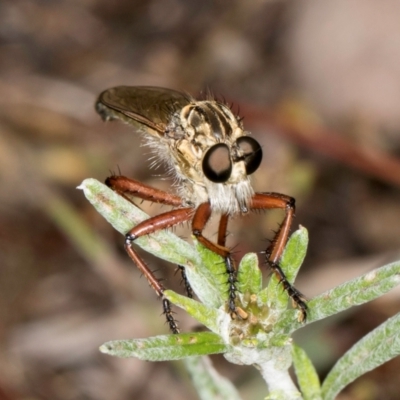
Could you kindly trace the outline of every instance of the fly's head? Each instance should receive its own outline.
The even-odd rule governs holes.
[[[172,119],[167,130],[178,134],[170,143],[170,150],[176,172],[183,185],[181,194],[183,198],[190,191],[192,200],[196,205],[206,201],[210,201],[214,210],[224,213],[234,214],[240,212],[246,212],[251,198],[254,193],[250,181],[249,176],[258,169],[262,159],[262,150],[258,142],[246,133],[239,118],[224,104],[211,100],[205,101],[193,101],[182,109],[178,115]]]
[[[197,205],[209,201],[216,212],[231,214],[247,212],[251,198],[254,193],[248,176],[257,171],[262,159],[262,150],[258,142],[245,132],[239,118],[224,104],[213,100],[197,101],[182,93],[173,90],[153,87],[130,87],[122,86],[109,89],[101,93],[96,104],[96,110],[105,120],[118,119],[135,126],[145,133],[146,142],[153,150],[155,156],[166,163],[170,172],[177,178],[179,194],[189,204]]]

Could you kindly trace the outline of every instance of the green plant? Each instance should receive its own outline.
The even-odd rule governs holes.
[[[166,230],[152,235],[138,239],[135,243],[147,251],[172,263],[185,266],[188,279],[197,296],[199,301],[178,294],[170,290],[165,291],[165,297],[189,313],[210,331],[157,336],[143,339],[119,340],[106,343],[101,347],[101,352],[121,357],[135,357],[147,361],[184,360],[201,399],[240,399],[239,395],[233,385],[214,370],[208,359],[200,356],[221,353],[231,363],[254,365],[260,372],[269,387],[266,399],[333,399],[347,385],[361,375],[400,354],[400,315],[394,316],[359,341],[338,361],[321,385],[313,365],[303,350],[295,345],[291,338],[292,333],[303,326],[376,298],[390,290],[400,282],[400,262],[392,263],[332,289],[308,301],[308,317],[306,322],[298,322],[298,310],[288,307],[288,297],[273,275],[264,289],[256,255],[251,253],[244,256],[239,266],[238,283],[238,304],[244,318],[231,318],[226,308],[227,292],[224,265],[219,257],[194,241],[194,247]],[[80,187],[90,202],[119,232],[124,233],[148,216],[132,204],[94,179],[86,179]],[[290,238],[281,259],[281,267],[292,284],[305,257],[308,241],[307,230],[301,226]],[[295,385],[287,371],[293,362],[300,389]]]

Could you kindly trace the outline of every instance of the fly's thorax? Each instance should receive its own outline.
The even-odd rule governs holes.
[[[172,155],[175,160],[178,175],[182,175],[198,183],[206,179],[203,169],[203,163],[204,157],[209,149],[218,144],[225,144],[224,150],[226,154],[215,155],[212,160],[217,163],[225,162],[230,163],[231,154],[237,153],[235,143],[238,138],[245,135],[239,120],[226,105],[210,100],[208,101],[194,101],[182,108],[179,114],[175,114],[171,119],[169,126],[168,132],[174,132],[174,136],[169,136]],[[230,179],[230,183],[241,175],[235,172]],[[225,153],[221,148],[220,153]]]
[[[240,121],[225,104],[210,100],[206,101],[195,101],[182,108],[180,115],[182,126],[189,133],[190,137],[200,144],[201,143],[209,145],[218,141],[228,140],[231,138],[235,140],[237,134],[241,135],[242,127]]]
[[[242,135],[242,128],[238,120],[228,107],[215,101],[196,101],[182,108],[180,115],[181,128],[185,131],[187,140],[191,142],[196,149],[203,152],[216,143],[235,140],[237,135]]]

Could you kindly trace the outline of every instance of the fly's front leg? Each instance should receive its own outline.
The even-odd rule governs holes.
[[[279,228],[270,244],[266,250],[266,261],[291,299],[295,307],[299,308],[301,315],[299,318],[300,321],[305,321],[307,314],[307,306],[304,297],[287,279],[279,264],[279,261],[281,257],[289,236],[291,224],[294,217],[295,209],[295,199],[285,195],[277,193],[258,193],[253,196],[251,207],[253,209],[281,209],[285,210],[285,216]]]
[[[182,200],[179,196],[171,194],[144,184],[140,182],[124,176],[111,176],[106,179],[105,184],[133,204],[132,197],[135,197],[153,202],[177,207],[182,206]]]
[[[155,232],[159,230],[165,229],[189,220],[193,214],[193,208],[181,208],[181,209],[170,211],[142,222],[129,231],[126,235],[125,244],[125,249],[130,257],[148,281],[150,285],[162,300],[163,306],[163,310],[170,328],[173,333],[179,333],[179,329],[173,316],[170,302],[163,295],[165,288],[156,277],[146,264],[132,247],[133,242],[138,238]],[[141,199],[163,204],[174,206],[182,206],[182,199],[178,196],[170,194],[143,184],[135,180],[122,176],[112,176],[106,179],[106,185],[126,199],[133,203],[132,197],[136,197]],[[187,281],[185,271],[183,266],[179,266],[184,280],[187,292],[191,291],[190,285]]]
[[[228,275],[229,293],[228,306],[232,317],[237,315],[235,302],[237,289],[236,287],[237,277],[237,272],[232,259],[230,251],[225,245],[225,238],[228,219],[227,215],[222,216],[218,233],[218,244],[214,243],[203,236],[202,232],[211,215],[211,207],[210,203],[202,203],[197,209],[192,221],[192,232],[200,243],[208,249],[224,258],[226,269]]]
[[[122,176],[112,176],[107,178],[105,184],[129,201],[133,203],[132,197],[135,197],[157,203],[164,204],[176,207],[182,206],[182,199],[178,196],[170,194],[158,189],[153,188],[138,181]],[[178,265],[187,296],[191,298],[193,297],[193,291],[187,278],[184,266]]]
[[[159,215],[142,222],[133,228],[126,234],[125,245],[125,249],[130,257],[134,262],[146,278],[159,297],[161,297],[163,302],[163,310],[170,328],[173,333],[179,333],[179,329],[175,320],[172,314],[170,302],[163,297],[164,287],[145,263],[139,256],[132,246],[133,242],[140,237],[162,230],[187,221],[191,219],[193,215],[193,208],[183,208],[181,209],[173,210]]]

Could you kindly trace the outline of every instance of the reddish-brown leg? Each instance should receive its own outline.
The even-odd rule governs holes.
[[[229,249],[224,246],[228,217],[224,216],[221,217],[220,226],[218,233],[218,243],[213,243],[202,235],[202,233],[211,215],[211,207],[210,203],[202,203],[196,210],[195,214],[192,221],[192,231],[199,242],[210,250],[219,255],[225,260],[226,270],[228,274],[229,294],[228,305],[231,315],[236,315],[236,304],[235,306],[236,292],[237,272]]]
[[[149,268],[146,264],[132,247],[133,242],[138,238],[155,232],[161,230],[166,229],[191,219],[194,213],[194,209],[190,207],[186,207],[170,211],[151,218],[138,224],[126,234],[125,245],[125,249],[130,257],[146,278],[151,286],[162,300],[163,304],[163,310],[170,328],[173,333],[179,333],[179,329],[175,320],[172,314],[170,302],[163,297],[164,287]],[[152,188],[137,181],[121,176],[114,176],[107,178],[106,183],[112,189],[131,202],[133,197],[174,206],[182,206],[182,201],[179,196],[172,195],[157,189]],[[189,286],[183,266],[179,266],[185,281],[185,286]]]
[[[277,193],[256,193],[252,199],[251,209],[281,209],[285,210],[285,215],[284,219],[270,244],[266,250],[266,261],[283,286],[292,300],[294,305],[300,310],[301,314],[300,321],[304,321],[307,316],[307,306],[303,296],[287,279],[284,273],[279,265],[279,261],[281,257],[288,238],[292,221],[294,217],[295,209],[295,199],[285,195]]]
[[[218,239],[217,243],[221,246],[225,246],[227,229],[228,224],[229,216],[228,214],[223,214],[220,218],[218,232]]]
[[[111,176],[106,179],[105,184],[132,203],[132,197],[136,197],[141,199],[176,207],[182,206],[182,200],[179,196],[168,193],[158,189],[153,188],[138,181],[122,176]]]
[[[163,306],[164,312],[172,333],[179,333],[179,329],[173,317],[171,310],[170,302],[163,297],[164,287],[142,259],[138,255],[132,246],[133,242],[137,239],[142,236],[148,235],[157,231],[169,228],[180,223],[186,222],[192,218],[194,209],[192,208],[183,208],[181,209],[173,210],[156,216],[142,222],[133,228],[126,234],[125,245],[125,249],[130,257],[135,263],[146,278],[159,297],[163,298]]]

